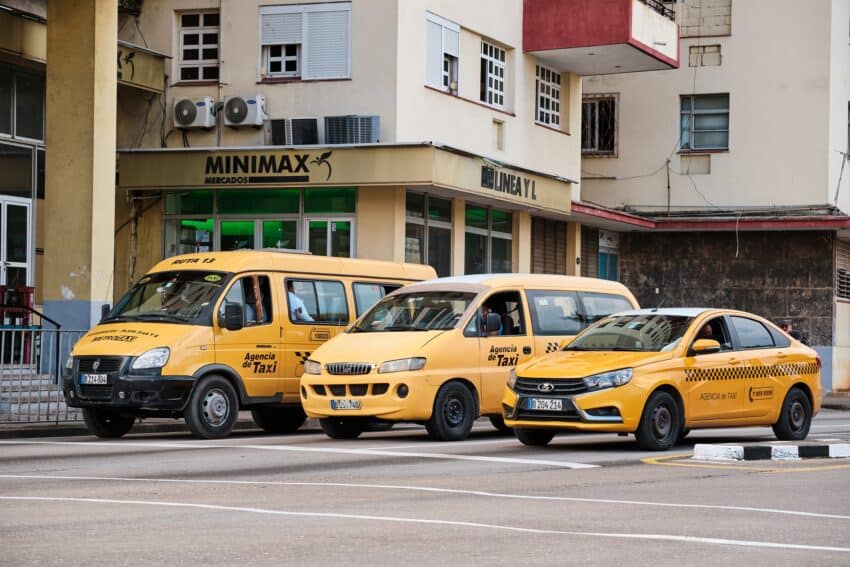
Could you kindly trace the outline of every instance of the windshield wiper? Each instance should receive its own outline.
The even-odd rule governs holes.
[[[188,317],[174,314],[158,313],[143,313],[135,316],[136,319],[143,320],[153,320],[174,321],[184,323],[191,319]]]

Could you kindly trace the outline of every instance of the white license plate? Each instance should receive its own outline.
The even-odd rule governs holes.
[[[532,410],[555,411],[563,411],[563,399],[537,398],[529,398],[527,401],[527,409]]]
[[[359,400],[349,399],[342,399],[338,400],[330,400],[331,409],[336,410],[357,410],[361,409],[361,404]]]
[[[80,383],[88,385],[104,385],[108,384],[108,374],[81,374]]]

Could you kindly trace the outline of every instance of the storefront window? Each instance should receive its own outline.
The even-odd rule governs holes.
[[[212,248],[212,239],[214,222],[212,218],[206,219],[166,219],[165,226],[166,257],[182,254],[201,252],[209,252]]]
[[[15,97],[15,133],[17,137],[21,137],[39,140],[44,140],[44,78],[39,76],[26,74],[17,74],[15,84],[16,88]]]
[[[10,68],[0,67],[0,133],[4,134],[11,135],[12,131],[12,103],[13,75]]]
[[[262,221],[262,248],[297,249],[297,220],[289,221]]]
[[[340,188],[338,189],[306,189],[304,192],[304,213],[355,213],[356,190],[352,188]]]
[[[170,193],[165,196],[165,214],[170,215],[174,214],[181,215],[210,215],[214,213],[214,195],[212,191],[188,191],[180,193]]]
[[[220,191],[218,195],[219,214],[265,214],[272,212],[279,214],[298,214],[300,205],[300,192],[296,189],[284,189],[280,190],[228,190]]]
[[[220,226],[220,250],[226,250],[251,249],[255,248],[255,221],[221,221]]]
[[[33,151],[31,147],[8,144],[0,144],[0,182],[0,194],[32,198],[33,171],[32,167]]]
[[[448,276],[451,272],[451,240],[452,204],[451,200],[443,199],[420,193],[408,192],[406,196],[406,224],[405,257],[408,262],[429,264],[434,267],[439,276]]]
[[[511,212],[472,205],[467,205],[465,213],[466,221],[465,250],[465,274],[493,273],[508,273],[512,271],[512,237],[513,217]]]

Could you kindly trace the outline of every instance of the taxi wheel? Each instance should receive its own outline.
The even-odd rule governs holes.
[[[679,407],[676,401],[669,393],[662,391],[655,391],[650,397],[644,409],[640,423],[635,433],[638,445],[642,450],[659,451],[670,449],[676,442],[682,429]]]
[[[364,424],[358,420],[342,418],[321,418],[319,421],[322,431],[329,437],[333,439],[354,439],[358,437],[362,434],[364,428]]]
[[[93,408],[83,408],[82,411],[84,421],[89,432],[100,438],[119,438],[126,434],[133,426],[135,421],[135,417],[121,415],[109,410]]]
[[[551,430],[529,429],[518,428],[514,430],[517,437],[522,444],[529,446],[546,446],[553,439],[555,432]]]
[[[682,428],[680,432],[677,441],[677,443],[682,443],[689,434],[691,430],[688,428]]]
[[[787,395],[783,403],[779,419],[772,429],[779,440],[804,440],[807,436],[811,425],[812,415],[812,409],[810,401],[804,392],[798,388],[792,388]]]
[[[431,418],[426,423],[426,428],[431,439],[443,441],[454,441],[466,439],[470,434],[475,417],[475,401],[472,394],[468,388],[459,382],[448,382],[441,387],[436,397]]]
[[[238,417],[239,405],[236,393],[230,382],[221,376],[212,375],[205,378],[196,385],[185,411],[184,418],[194,437],[209,439],[222,438],[227,436],[231,431]]]
[[[513,428],[506,426],[503,416],[490,416],[489,419],[494,428],[499,432],[503,434],[513,434]]]
[[[266,432],[275,434],[295,432],[306,421],[306,415],[301,407],[261,407],[252,410],[252,416],[255,423]]]

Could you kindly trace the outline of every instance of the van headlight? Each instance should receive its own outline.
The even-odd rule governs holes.
[[[629,382],[634,371],[630,368],[613,371],[599,374],[583,378],[584,384],[592,391],[605,389],[624,385]]]
[[[162,368],[167,362],[170,355],[170,349],[166,347],[159,347],[147,351],[135,359],[130,369],[139,370],[143,369]]]
[[[321,363],[314,360],[308,359],[304,364],[304,370],[305,374],[315,375],[319,375],[321,372]]]
[[[515,368],[510,368],[507,383],[508,387],[513,390],[515,386],[517,379],[517,374]]]
[[[378,371],[380,373],[390,373],[406,371],[414,371],[422,369],[425,365],[427,359],[423,357],[415,357],[411,358],[397,359],[382,363]]]

